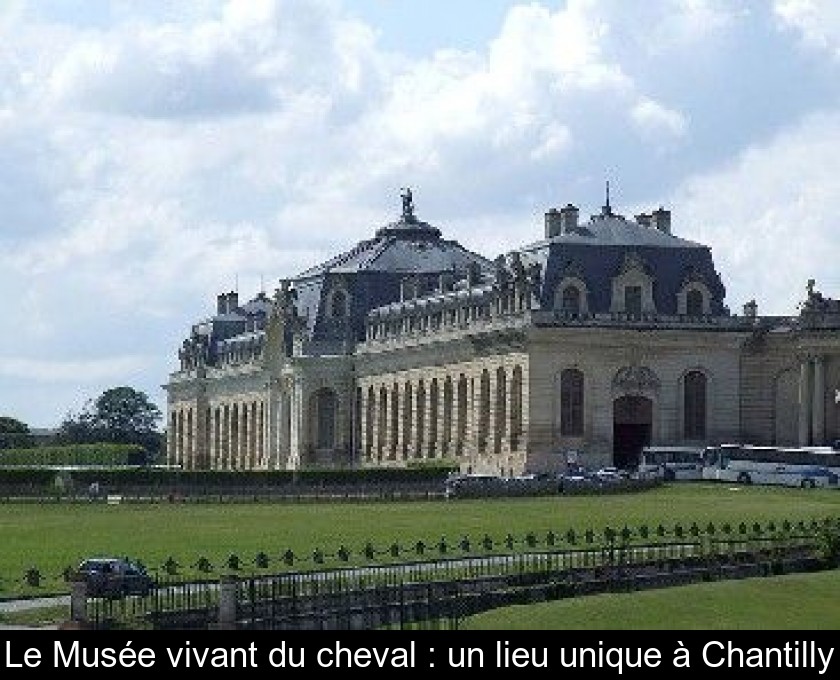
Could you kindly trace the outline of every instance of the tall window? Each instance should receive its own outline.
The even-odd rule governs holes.
[[[522,433],[522,415],[523,393],[523,376],[521,366],[515,366],[513,373],[511,388],[510,445],[511,450],[514,451],[519,448],[519,443]]]
[[[335,447],[335,422],[337,406],[336,394],[331,390],[327,389],[323,389],[318,391],[316,399],[317,421],[316,446],[320,449],[329,449]]]
[[[373,448],[373,436],[375,400],[375,394],[373,386],[368,388],[365,421],[365,455],[370,460]]]
[[[584,429],[583,421],[584,407],[584,385],[582,372],[576,369],[567,369],[562,371],[560,391],[561,401],[561,434],[565,436],[582,436]]]
[[[488,371],[484,370],[481,374],[480,385],[478,435],[478,445],[479,451],[484,452],[486,449],[490,423],[490,380]]]
[[[690,439],[703,439],[706,435],[707,399],[707,377],[699,371],[692,371],[685,376],[684,385],[684,437]]]
[[[687,292],[686,299],[686,312],[688,316],[694,317],[703,316],[703,296],[701,292],[695,289]]]
[[[637,318],[641,316],[642,312],[642,290],[641,286],[626,286],[624,290],[625,296],[625,312],[631,317]]]
[[[578,316],[580,313],[581,301],[580,291],[577,286],[570,285],[563,288],[562,299],[562,310],[564,314],[572,316]]]

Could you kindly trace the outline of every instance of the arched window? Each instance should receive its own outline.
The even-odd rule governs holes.
[[[577,316],[580,314],[581,306],[581,297],[579,287],[572,285],[564,287],[562,294],[562,312],[569,316]]]
[[[437,378],[433,378],[430,383],[429,396],[429,415],[428,438],[428,453],[429,457],[434,457],[437,446],[439,403],[439,387]]]
[[[398,384],[394,383],[391,390],[390,415],[390,458],[395,459],[397,455],[398,433],[399,421],[400,405],[399,388]]]
[[[519,448],[519,443],[522,432],[522,413],[523,391],[523,376],[521,366],[515,366],[513,373],[511,391],[510,440],[510,447],[513,452]]]
[[[388,392],[386,387],[381,386],[378,405],[379,411],[377,426],[377,456],[381,459],[385,449],[387,429],[388,407]]]
[[[453,406],[453,383],[451,377],[447,375],[444,382],[443,395],[443,418],[442,451],[444,455],[450,453],[452,438]]]
[[[412,432],[413,401],[412,386],[410,382],[406,382],[404,388],[403,421],[403,438],[402,453],[403,457],[407,457],[411,448]]]
[[[497,453],[501,451],[502,442],[507,433],[506,428],[507,387],[505,369],[500,367],[496,373],[495,417],[494,428],[494,449]]]
[[[372,456],[373,444],[375,404],[375,392],[372,386],[368,388],[365,418],[365,455],[370,460]]]
[[[703,315],[703,295],[699,290],[693,289],[686,293],[686,315],[693,317],[698,317]]]
[[[425,432],[426,389],[424,381],[420,380],[417,388],[416,407],[416,426],[415,457],[422,457]]]
[[[343,318],[347,313],[347,298],[345,293],[339,289],[333,292],[330,304],[330,316],[337,318]]]
[[[704,439],[706,435],[707,401],[707,378],[701,371],[691,371],[685,376],[684,383],[684,437],[690,439]]]
[[[468,386],[466,377],[460,373],[457,385],[457,417],[456,452],[460,455],[463,451],[466,439],[468,406]]]
[[[561,421],[560,425],[561,435],[568,436],[582,436],[584,431],[584,385],[582,372],[576,369],[567,369],[562,371],[561,376],[560,394],[561,400]]]
[[[484,370],[481,375],[480,384],[479,410],[478,427],[478,445],[479,451],[484,452],[486,449],[490,423],[490,379],[488,371]]]

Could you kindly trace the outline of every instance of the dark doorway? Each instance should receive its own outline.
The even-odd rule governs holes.
[[[619,468],[626,469],[638,467],[640,460],[640,454],[643,447],[650,444],[652,428],[652,413],[653,409],[651,399],[639,396],[624,396],[614,400],[613,455],[614,465]]]

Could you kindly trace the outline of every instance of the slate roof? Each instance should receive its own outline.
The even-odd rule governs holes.
[[[543,276],[542,307],[552,309],[555,287],[569,273],[574,273],[586,281],[590,312],[609,312],[612,296],[612,280],[619,272],[627,256],[631,253],[640,257],[654,282],[653,293],[656,309],[662,314],[677,314],[677,294],[689,276],[700,277],[711,291],[711,312],[715,315],[728,314],[724,304],[725,288],[714,265],[710,247],[625,218],[606,209],[604,213],[592,216],[589,221],[561,234],[522,247],[519,251],[526,262],[537,262],[542,266]]]

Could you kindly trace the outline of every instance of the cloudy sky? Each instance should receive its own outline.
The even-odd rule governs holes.
[[[52,427],[110,386],[132,385],[164,408],[162,385],[176,365],[176,348],[192,322],[212,312],[216,294],[236,288],[245,300],[364,238],[400,213],[399,188],[412,186],[418,214],[464,244],[490,257],[540,238],[546,209],[574,202],[585,216],[598,210],[609,179],[614,209],[628,215],[662,205],[672,210],[675,234],[712,245],[733,314],[754,298],[761,314],[794,314],[810,277],[825,295],[840,297],[840,3],[835,0],[545,0],[530,3],[501,0],[0,0],[0,359],[0,414],[19,418],[33,427]]]

